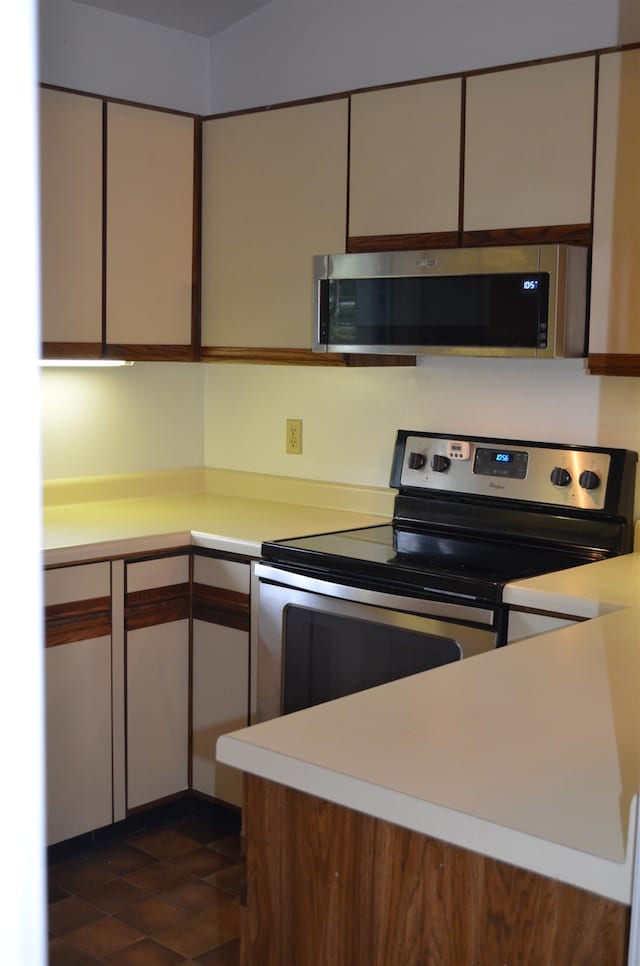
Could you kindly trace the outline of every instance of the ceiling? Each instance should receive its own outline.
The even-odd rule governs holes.
[[[267,5],[272,0],[72,0],[75,2],[160,25],[170,28],[205,37],[210,37],[249,15],[261,7]]]

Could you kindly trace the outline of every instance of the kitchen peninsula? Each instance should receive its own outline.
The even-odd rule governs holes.
[[[248,896],[246,962],[292,962],[315,942],[315,962],[489,963],[522,961],[526,951],[536,963],[625,963],[640,766],[638,611],[640,555],[635,554],[513,584],[504,594],[511,604],[560,610],[594,618],[570,627],[262,724],[218,740],[218,759],[247,771]],[[350,960],[347,949],[362,950]]]

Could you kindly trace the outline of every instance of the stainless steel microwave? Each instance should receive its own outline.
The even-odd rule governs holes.
[[[319,352],[370,353],[425,355],[435,354],[548,358],[582,357],[586,353],[588,250],[582,246],[554,245],[465,248],[425,251],[327,255],[314,257],[314,316],[313,349]]]

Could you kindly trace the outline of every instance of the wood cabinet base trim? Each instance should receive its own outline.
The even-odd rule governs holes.
[[[76,643],[111,635],[111,614],[98,614],[87,617],[57,623],[47,621],[45,631],[45,647],[49,648],[65,644]]]
[[[193,584],[192,611],[193,619],[224,626],[248,632],[250,628],[250,604],[249,595],[235,591],[212,587],[197,582]]]
[[[188,583],[182,583],[173,585],[134,592],[127,594],[125,609],[125,630],[129,631],[190,618],[190,588]]]
[[[592,242],[592,224],[575,224],[566,225],[519,227],[499,229],[464,231],[461,237],[461,243],[463,247],[475,247],[499,245],[505,246],[510,245],[574,244],[588,247]]]
[[[200,357],[203,362],[216,362],[281,365],[300,365],[333,367],[366,366],[415,366],[415,356],[379,355],[368,355],[314,352],[309,349],[266,348],[254,347],[239,348],[226,346],[212,347],[205,346],[201,348]]]
[[[356,253],[421,250],[426,249],[446,249],[460,247],[460,234],[456,231],[441,232],[360,236],[352,236],[347,239],[347,253]]]
[[[97,359],[101,357],[102,353],[102,348],[101,343],[69,342],[42,342],[42,359]]]
[[[588,372],[593,375],[630,376],[640,376],[640,354],[612,353],[604,354],[588,354]]]
[[[195,357],[194,349],[189,345],[131,344],[110,344],[105,347],[104,358],[111,358],[124,359],[128,361],[194,361]]]

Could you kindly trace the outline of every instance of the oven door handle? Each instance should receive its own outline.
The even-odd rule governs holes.
[[[441,600],[418,598],[407,595],[395,594],[337,583],[309,575],[281,569],[261,562],[253,563],[255,577],[260,580],[282,586],[303,590],[333,598],[348,600],[373,606],[454,620],[461,620],[493,627],[495,622],[495,613],[492,609]]]

